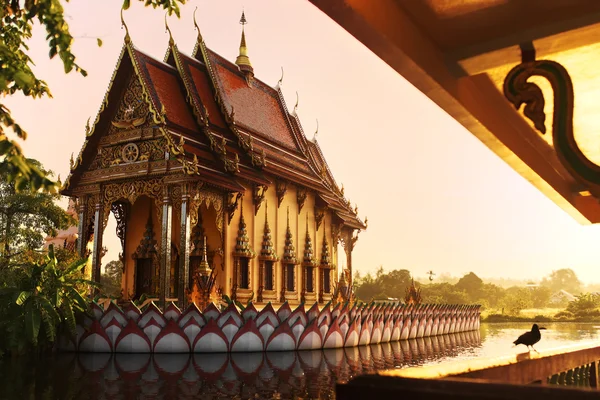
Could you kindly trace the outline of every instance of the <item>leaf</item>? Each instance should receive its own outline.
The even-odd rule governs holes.
[[[124,0],[123,3],[123,7],[122,5],[123,10],[125,10],[129,9],[130,5],[130,0]]]
[[[99,38],[97,38],[97,43],[98,47],[102,47],[103,41]]]
[[[29,303],[26,312],[25,316],[26,334],[31,342],[35,345],[37,344],[41,321],[40,311],[34,307],[33,303]]]
[[[32,294],[30,291],[22,291],[18,296],[15,302],[16,304],[20,306],[24,304],[25,302]]]
[[[13,78],[14,78],[16,84],[20,87],[24,88],[30,86],[34,84],[34,77],[30,74],[29,74],[24,71],[18,71],[18,72],[14,74]]]

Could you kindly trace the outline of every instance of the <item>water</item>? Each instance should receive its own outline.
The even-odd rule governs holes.
[[[64,354],[34,362],[23,360],[4,360],[0,365],[0,399],[54,398],[59,399],[216,399],[221,398],[248,399],[335,398],[335,382],[345,382],[357,375],[371,373],[381,369],[402,368],[451,362],[482,357],[493,357],[525,352],[525,346],[512,347],[512,342],[532,325],[527,323],[507,323],[503,324],[482,324],[480,332],[471,332],[354,348],[303,352],[171,355],[123,354]],[[550,323],[536,347],[539,351],[567,345],[598,342],[600,338],[600,327],[594,324]]]

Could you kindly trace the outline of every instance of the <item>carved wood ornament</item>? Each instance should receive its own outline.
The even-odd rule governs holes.
[[[299,215],[305,203],[307,196],[307,189],[302,187],[298,187],[297,192],[298,213]]]
[[[237,192],[239,193],[228,193],[227,209],[228,217],[228,225],[230,224],[236,211],[238,207],[239,201],[242,197],[242,193]]]
[[[255,207],[255,216],[256,216],[259,210],[261,205],[264,200],[266,191],[268,190],[268,186],[260,185],[255,185],[253,189],[253,199]]]
[[[325,214],[327,208],[325,207],[316,207],[315,205],[314,216],[315,214],[316,229],[319,230],[321,224],[322,224]]]
[[[524,112],[525,116],[533,122],[536,129],[542,133],[546,133],[544,106],[545,101],[543,92],[537,84],[527,80],[534,76],[540,76],[547,79],[552,86],[554,105],[553,109],[552,136],[553,146],[560,161],[572,176],[578,181],[591,189],[595,196],[600,196],[600,166],[589,160],[579,147],[574,134],[573,122],[574,94],[572,81],[566,69],[559,63],[549,60],[535,60],[535,52],[522,47],[522,63],[514,67],[507,75],[504,82],[504,95],[513,104],[517,110],[525,103]]]
[[[278,208],[280,207],[282,202],[283,202],[287,189],[288,184],[287,181],[277,181],[276,184],[276,193],[278,201]]]

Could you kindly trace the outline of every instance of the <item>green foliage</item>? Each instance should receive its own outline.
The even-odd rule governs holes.
[[[449,283],[444,282],[442,283],[434,283],[427,285],[421,285],[422,292],[421,292],[424,303],[457,304],[466,304],[470,303],[468,294],[463,290],[458,289],[456,286]]]
[[[88,302],[84,297],[89,287],[95,284],[82,278],[81,270],[87,260],[80,260],[68,265],[58,263],[53,246],[50,246],[45,262],[25,265],[20,268],[11,276],[10,280],[4,280],[0,292],[0,349],[19,354],[30,348],[51,346],[61,331],[75,336],[75,312],[85,312],[88,308]]]
[[[404,269],[398,270],[394,270],[386,274],[381,266],[380,266],[376,274],[375,279],[370,273],[363,277],[355,276],[354,284],[356,285],[355,293],[358,298],[364,301],[368,301],[372,299],[403,298],[408,287],[410,286],[412,278],[410,272]]]
[[[568,268],[564,268],[552,272],[549,277],[544,279],[542,282],[542,286],[548,287],[553,294],[561,290],[564,290],[574,295],[581,293],[582,284],[573,270]]]
[[[600,295],[596,294],[586,293],[580,295],[574,300],[569,303],[566,310],[571,313],[576,317],[591,316],[599,316],[600,312],[598,309],[600,306]]]
[[[481,297],[482,291],[484,284],[482,280],[477,275],[471,272],[462,277],[455,285],[456,289],[466,292],[473,301]]]
[[[122,294],[121,290],[121,286],[123,270],[123,265],[121,261],[115,261],[113,260],[106,264],[104,268],[104,272],[101,277],[100,284],[100,292],[103,296],[115,299],[120,298]]]
[[[63,6],[60,0],[7,0],[0,3],[0,59],[2,63],[0,70],[0,97],[19,93],[34,98],[52,95],[46,83],[35,75],[31,67],[35,64],[28,54],[28,42],[31,38],[33,25],[37,21],[46,31],[46,39],[51,59],[58,55],[63,65],[65,73],[76,72],[86,77],[87,72],[76,63],[76,58],[72,51],[73,38],[65,19]],[[27,137],[27,133],[13,118],[9,109],[0,102],[0,172],[8,176],[8,182],[13,183],[18,191],[24,190],[26,185],[36,191],[41,189],[53,193],[57,191],[59,184],[53,181],[30,160],[25,157],[18,143],[7,136],[11,132],[24,141]],[[141,0],[147,6],[164,8],[170,14],[180,15],[179,4],[184,4],[186,0]],[[131,0],[124,0],[123,9],[129,8]],[[98,38],[97,42],[100,47],[103,42]]]
[[[20,192],[17,188],[17,183],[10,180],[8,175],[0,170],[0,269],[8,267],[9,262],[14,265],[31,260],[32,252],[38,250],[42,247],[44,235],[55,235],[57,230],[66,228],[74,222],[71,217],[60,207],[56,205],[55,201],[60,199],[60,195],[43,192],[36,192],[30,182],[25,182]],[[52,176],[52,171],[46,171],[38,161],[31,159],[27,161],[48,176]]]
[[[550,299],[552,295],[552,292],[550,288],[545,286],[542,286],[531,289],[531,296],[533,307],[538,308],[546,307],[550,303]]]

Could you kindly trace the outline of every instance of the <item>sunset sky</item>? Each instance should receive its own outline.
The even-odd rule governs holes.
[[[318,141],[339,184],[344,184],[346,196],[359,207],[360,216],[369,220],[368,230],[361,233],[354,252],[354,268],[362,273],[373,272],[380,264],[387,270],[406,268],[419,277],[430,269],[439,274],[446,272],[459,276],[470,271],[484,277],[541,278],[555,269],[571,267],[585,283],[600,282],[598,246],[600,242],[600,226],[581,226],[521,177],[466,130],[350,35],[306,0],[192,1],[182,7],[181,20],[170,16],[169,24],[180,52],[191,54],[196,38],[191,12],[198,6],[197,19],[208,47],[232,61],[237,55],[241,30],[239,19],[243,6],[247,17],[246,34],[249,56],[258,78],[274,86],[280,77],[282,65],[285,72],[282,89],[291,109],[299,92],[298,113],[310,140],[319,120]],[[123,43],[119,12],[123,0],[79,0],[65,4],[72,33],[76,38],[74,49],[78,63],[90,73],[86,79],[73,73],[65,76],[60,60],[48,61],[43,29],[35,29],[30,53],[36,64],[35,72],[50,86],[54,99],[31,100],[16,96],[4,99],[14,116],[29,132],[29,139],[22,144],[27,156],[39,159],[45,166],[67,177],[71,152],[77,154],[84,140],[86,119],[95,119]],[[164,28],[164,12],[143,7],[142,3],[134,1],[125,16],[133,42],[137,48],[159,59],[163,58],[169,40]],[[112,221],[108,226],[105,244],[111,248],[105,262],[117,257],[119,246]],[[103,47],[96,46],[96,36],[103,40]]]

